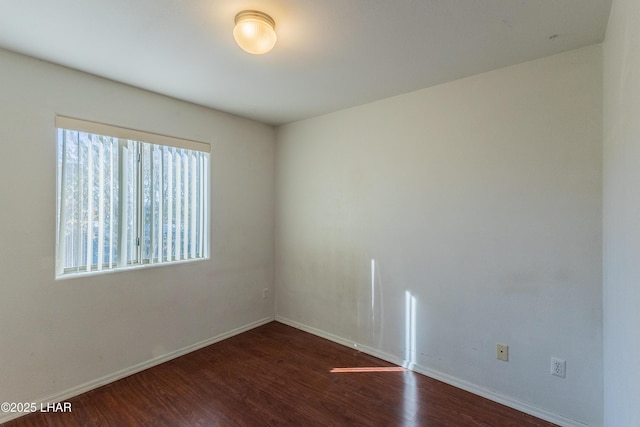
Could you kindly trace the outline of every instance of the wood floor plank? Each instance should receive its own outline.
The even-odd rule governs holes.
[[[72,413],[34,413],[6,423],[5,427],[45,426],[49,427],[86,426],[218,426],[228,427],[280,426],[489,426],[548,427],[552,424],[416,373],[407,370],[331,373],[334,368],[394,367],[390,363],[276,322],[268,324],[70,399]]]

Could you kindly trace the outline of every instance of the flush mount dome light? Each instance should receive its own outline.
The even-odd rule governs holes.
[[[245,51],[252,54],[263,54],[269,52],[274,46],[277,40],[277,36],[275,32],[275,21],[268,15],[262,12],[251,10],[246,10],[238,13],[235,17],[235,25],[233,33],[236,43]]]

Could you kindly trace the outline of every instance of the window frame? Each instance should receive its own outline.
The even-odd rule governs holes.
[[[66,253],[60,239],[65,235],[61,203],[62,186],[66,184],[59,182],[64,176],[64,168],[59,163],[56,169],[56,216],[55,279],[61,279],[157,266],[164,266],[179,263],[200,261],[209,259],[210,245],[210,211],[211,149],[210,144],[206,143],[95,122],[58,115],[55,118],[57,153],[60,149],[59,135],[66,130],[85,133],[91,136],[101,136],[118,140],[118,152],[121,156],[122,140],[127,140],[136,146],[134,165],[136,182],[134,191],[126,193],[127,200],[135,198],[135,227],[136,253],[133,262],[127,258],[114,261],[110,258],[108,265],[99,256],[96,265],[89,261],[82,266],[65,267]],[[199,197],[198,212],[201,216],[199,232],[200,240],[198,256],[189,257],[186,248],[182,254],[173,255],[164,253],[162,248],[157,248],[157,258],[154,247],[148,248],[149,257],[145,258],[143,247],[145,238],[144,219],[146,209],[143,202],[145,187],[143,180],[144,169],[142,153],[146,143],[149,148],[150,157],[148,160],[150,165],[154,164],[154,157],[156,148],[161,151],[172,150],[172,156],[185,154],[183,150],[205,153],[206,156],[195,155],[201,172],[199,185],[188,184],[197,188]],[[122,174],[123,164],[120,156],[117,182],[119,187],[124,187]],[[151,192],[157,183],[153,179],[153,165],[149,172]],[[119,189],[118,203],[124,205],[124,201],[125,189]],[[161,221],[157,224],[159,232],[167,226],[167,222]],[[172,223],[171,228],[178,226],[182,229],[186,221]],[[110,241],[109,246],[111,251],[114,245],[121,249],[121,244]],[[122,209],[117,212],[119,223],[123,221]],[[181,202],[170,199],[169,204]],[[117,240],[122,240],[120,229]],[[186,198],[186,180],[183,189]],[[195,245],[191,239],[193,231],[188,241]],[[55,162],[60,161],[57,154]],[[185,210],[188,202],[184,201]],[[155,233],[152,228],[149,233]],[[117,253],[120,258],[123,253]],[[109,184],[113,186],[114,180]],[[196,252],[193,248],[191,254]]]

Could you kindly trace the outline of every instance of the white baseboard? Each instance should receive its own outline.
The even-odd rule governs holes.
[[[39,399],[31,400],[39,408],[41,404],[62,402],[73,397],[113,382],[184,355],[250,330],[275,320],[274,317],[267,317],[210,338],[138,364],[77,386]],[[27,414],[25,413],[0,413],[0,424]]]
[[[497,393],[493,391],[454,377],[416,364],[412,364],[411,370],[482,397],[536,417],[556,424],[563,427],[585,427],[586,424],[576,421],[531,405],[508,396]],[[405,366],[405,361],[401,358],[360,344],[324,331],[280,316],[276,316],[275,320],[282,323],[348,347],[356,349],[362,352],[386,361],[401,366]]]

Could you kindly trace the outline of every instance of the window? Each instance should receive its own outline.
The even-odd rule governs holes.
[[[113,270],[148,265],[207,258],[209,241],[208,220],[209,145],[191,141],[58,116],[56,120],[57,134],[57,203],[56,276]]]

